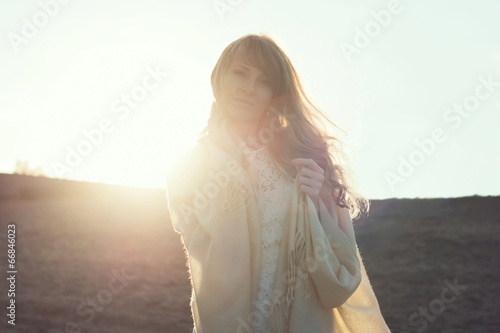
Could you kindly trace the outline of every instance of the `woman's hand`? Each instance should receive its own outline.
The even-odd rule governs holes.
[[[309,195],[313,202],[319,215],[319,203],[320,197],[327,197],[327,187],[325,182],[324,171],[314,160],[310,159],[297,158],[292,160],[292,162],[295,166],[298,171],[298,178],[300,186],[300,191]]]

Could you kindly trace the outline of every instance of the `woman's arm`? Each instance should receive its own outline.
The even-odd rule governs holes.
[[[228,197],[235,199],[231,186],[219,184],[208,174],[213,171],[208,153],[204,145],[200,145],[182,159],[169,173],[167,177],[167,191],[171,220],[175,231],[181,234],[184,245],[188,255],[191,279],[200,317],[214,319],[226,313],[229,318],[240,310],[238,306],[245,306],[242,300],[249,292],[250,267],[250,248],[246,213],[237,211],[236,208],[246,207],[240,200],[246,200],[239,195],[230,211],[221,210],[221,203]],[[218,190],[216,195],[207,195],[206,191],[209,186],[212,191],[216,185]],[[230,181],[235,181],[236,177],[231,177]],[[220,170],[216,170],[213,174],[217,174]]]
[[[318,292],[318,296],[323,306],[327,308],[337,307],[344,303],[355,291],[361,282],[361,269],[352,221],[348,209],[337,206],[324,180],[322,169],[312,159],[299,159],[295,163],[302,162],[299,171],[299,185],[306,184],[310,185],[304,189],[305,199],[308,203],[309,212],[302,212],[309,218],[310,242],[311,246],[307,249],[309,263],[313,263],[310,274]],[[338,178],[335,173],[334,177],[338,182]]]
[[[310,206],[309,211],[312,248],[307,249],[310,266],[309,273],[316,287],[321,304],[327,308],[334,308],[343,304],[356,290],[361,282],[362,275],[353,228],[349,213],[346,209],[337,206],[332,199],[330,203],[330,208],[328,210],[322,199],[320,203],[319,214],[315,214]]]

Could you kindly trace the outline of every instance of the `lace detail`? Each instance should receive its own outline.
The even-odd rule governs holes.
[[[259,183],[257,187],[257,192],[260,214],[260,219],[262,230],[262,252],[261,271],[256,305],[258,313],[255,317],[253,332],[268,333],[270,329],[271,295],[279,252],[280,241],[282,236],[283,224],[293,190],[293,181],[282,173],[274,163],[264,146],[261,148],[250,152],[250,159],[257,164],[259,171]]]

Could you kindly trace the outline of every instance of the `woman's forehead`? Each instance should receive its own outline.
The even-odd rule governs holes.
[[[250,55],[252,53],[248,52],[243,51],[245,50],[239,49],[234,55],[231,60],[231,64],[234,65],[241,65],[245,67],[249,67],[258,71],[262,71],[263,69],[261,65],[257,63],[257,59],[256,59]]]

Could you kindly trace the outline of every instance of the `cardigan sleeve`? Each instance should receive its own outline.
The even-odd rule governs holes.
[[[223,326],[229,331],[235,331],[238,315],[249,309],[250,285],[248,281],[251,275],[249,262],[250,258],[249,238],[245,212],[220,210],[219,202],[228,196],[229,185],[218,185],[218,193],[213,199],[207,200],[206,190],[213,189],[217,182],[208,176],[212,171],[216,174],[221,170],[212,170],[208,152],[201,144],[185,156],[167,175],[167,193],[171,222],[175,231],[181,235],[188,258],[191,283],[193,292],[191,304],[196,327],[203,325],[203,332],[216,332]]]
[[[320,198],[318,214],[310,198],[307,194],[309,211],[312,249],[309,250],[308,259],[310,265],[309,272],[317,291],[320,302],[326,308],[335,308],[345,303],[360,285],[362,277],[361,266],[357,252],[357,247],[351,218],[348,209],[337,206],[332,198],[329,204],[330,210]]]
[[[190,257],[205,268],[204,274],[218,266],[218,280],[222,281],[226,276],[229,280],[234,274],[234,267],[230,268],[232,256],[238,253],[237,248],[244,248],[246,244],[237,243],[249,237],[243,221],[246,215],[234,211],[225,213],[220,210],[220,203],[229,195],[229,186],[219,184],[213,179],[209,177],[210,173],[215,174],[219,172],[212,169],[207,152],[202,145],[198,145],[184,156],[172,169],[167,176],[167,196],[171,222],[175,231],[181,234],[184,245]],[[213,197],[210,193],[215,187],[217,187],[217,195]],[[226,261],[228,265],[222,265],[221,261]],[[205,275],[203,279],[208,280],[209,276]]]
[[[202,147],[199,145],[192,149],[173,165],[167,174],[166,181],[166,195],[171,223],[175,232],[181,235],[183,241],[186,247],[189,243],[192,234],[197,225],[196,221],[192,217],[194,211],[192,201],[194,196],[193,189],[197,188],[197,184],[201,183],[204,176],[204,171],[198,167],[203,164],[205,156]]]

